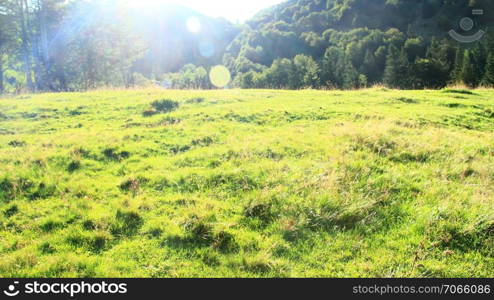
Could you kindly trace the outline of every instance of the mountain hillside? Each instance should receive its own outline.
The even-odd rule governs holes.
[[[452,1],[430,0],[290,0],[261,12],[248,22],[244,29],[228,47],[223,61],[238,78],[237,85],[252,85],[252,73],[247,80],[241,75],[250,71],[263,72],[277,59],[294,57],[301,54],[308,56],[318,62],[320,69],[334,68],[340,74],[346,73],[348,78],[332,78],[333,74],[319,74],[322,81],[317,84],[345,87],[358,85],[359,75],[364,83],[384,81],[386,58],[390,53],[390,46],[396,47],[398,54],[401,50],[412,64],[418,58],[431,58],[430,55],[441,55],[442,68],[445,75],[445,82],[453,79],[453,72],[457,48],[461,45],[448,36],[448,31],[454,29],[465,35],[471,34],[460,29],[458,24],[462,17],[471,17],[476,24],[475,30],[482,29],[487,31],[494,18],[494,6],[491,0],[458,0]],[[472,15],[472,9],[483,9],[484,15]],[[487,58],[487,53],[479,56],[483,67]],[[487,47],[488,39],[483,39],[482,52]],[[330,65],[339,61],[340,66]],[[323,62],[326,56],[329,66]],[[473,48],[469,45],[465,45],[464,49]],[[278,87],[274,84],[266,84],[271,87]],[[474,47],[481,43],[474,43]]]

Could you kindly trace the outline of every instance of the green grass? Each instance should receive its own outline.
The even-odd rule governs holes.
[[[269,90],[181,91],[147,90],[27,95],[0,99],[0,277],[399,277],[494,277],[494,90],[400,91],[373,89],[357,91],[273,91]]]

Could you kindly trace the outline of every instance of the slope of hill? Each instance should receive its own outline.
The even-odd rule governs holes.
[[[494,92],[490,90],[396,91],[381,88],[357,91],[280,91],[270,90],[174,91],[152,90],[25,95],[0,101],[0,277],[13,277],[318,277],[494,277]]]
[[[320,82],[314,82],[314,88],[319,84],[340,87],[358,87],[359,76],[365,76],[365,83],[383,82],[386,60],[392,46],[404,51],[409,63],[413,64],[417,58],[439,62],[442,66],[427,66],[437,73],[448,73],[443,82],[459,79],[452,76],[455,65],[455,54],[471,48],[480,47],[485,52],[493,47],[492,38],[470,45],[462,45],[449,37],[448,33],[452,28],[464,33],[458,25],[461,18],[469,15],[475,22],[476,28],[488,31],[494,20],[494,3],[488,0],[469,1],[415,0],[290,0],[261,12],[250,21],[244,29],[228,47],[224,62],[235,75],[242,75],[250,71],[261,72],[265,70],[277,59],[286,58],[291,59],[299,54],[308,55],[318,63],[320,69],[325,69],[319,73]],[[481,68],[485,67],[486,55],[480,55],[476,64]],[[334,78],[333,74],[325,74],[324,70],[335,69],[343,78]],[[474,8],[484,10],[484,15],[471,15]],[[239,76],[238,86],[242,86],[242,76]],[[434,40],[442,42],[434,46]],[[410,87],[420,87],[420,83]],[[439,53],[437,57],[430,56]],[[419,75],[421,79],[426,75]]]

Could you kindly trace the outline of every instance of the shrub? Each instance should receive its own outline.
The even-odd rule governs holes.
[[[82,164],[78,161],[72,161],[67,167],[67,171],[71,173],[79,169],[80,169],[81,165]]]
[[[158,112],[164,112],[164,113],[173,111],[179,108],[179,103],[175,101],[167,99],[162,99],[164,100],[157,100],[151,103],[151,106]]]
[[[130,157],[130,152],[126,151],[117,152],[119,151],[115,148],[108,148],[102,151],[103,154],[107,159],[117,161],[121,161]]]

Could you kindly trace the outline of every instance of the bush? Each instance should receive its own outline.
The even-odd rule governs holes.
[[[119,152],[118,149],[114,148],[107,148],[103,150],[103,154],[107,159],[115,161],[121,161],[130,157],[131,153],[127,151],[123,151]]]
[[[170,112],[175,110],[178,109],[179,105],[179,103],[175,101],[167,99],[162,99],[164,100],[157,100],[151,103],[151,105],[154,109],[155,110],[159,112]]]
[[[81,165],[82,164],[78,161],[75,161],[75,160],[70,163],[69,164],[67,167],[67,171],[71,173],[76,171],[76,170],[80,169]]]

